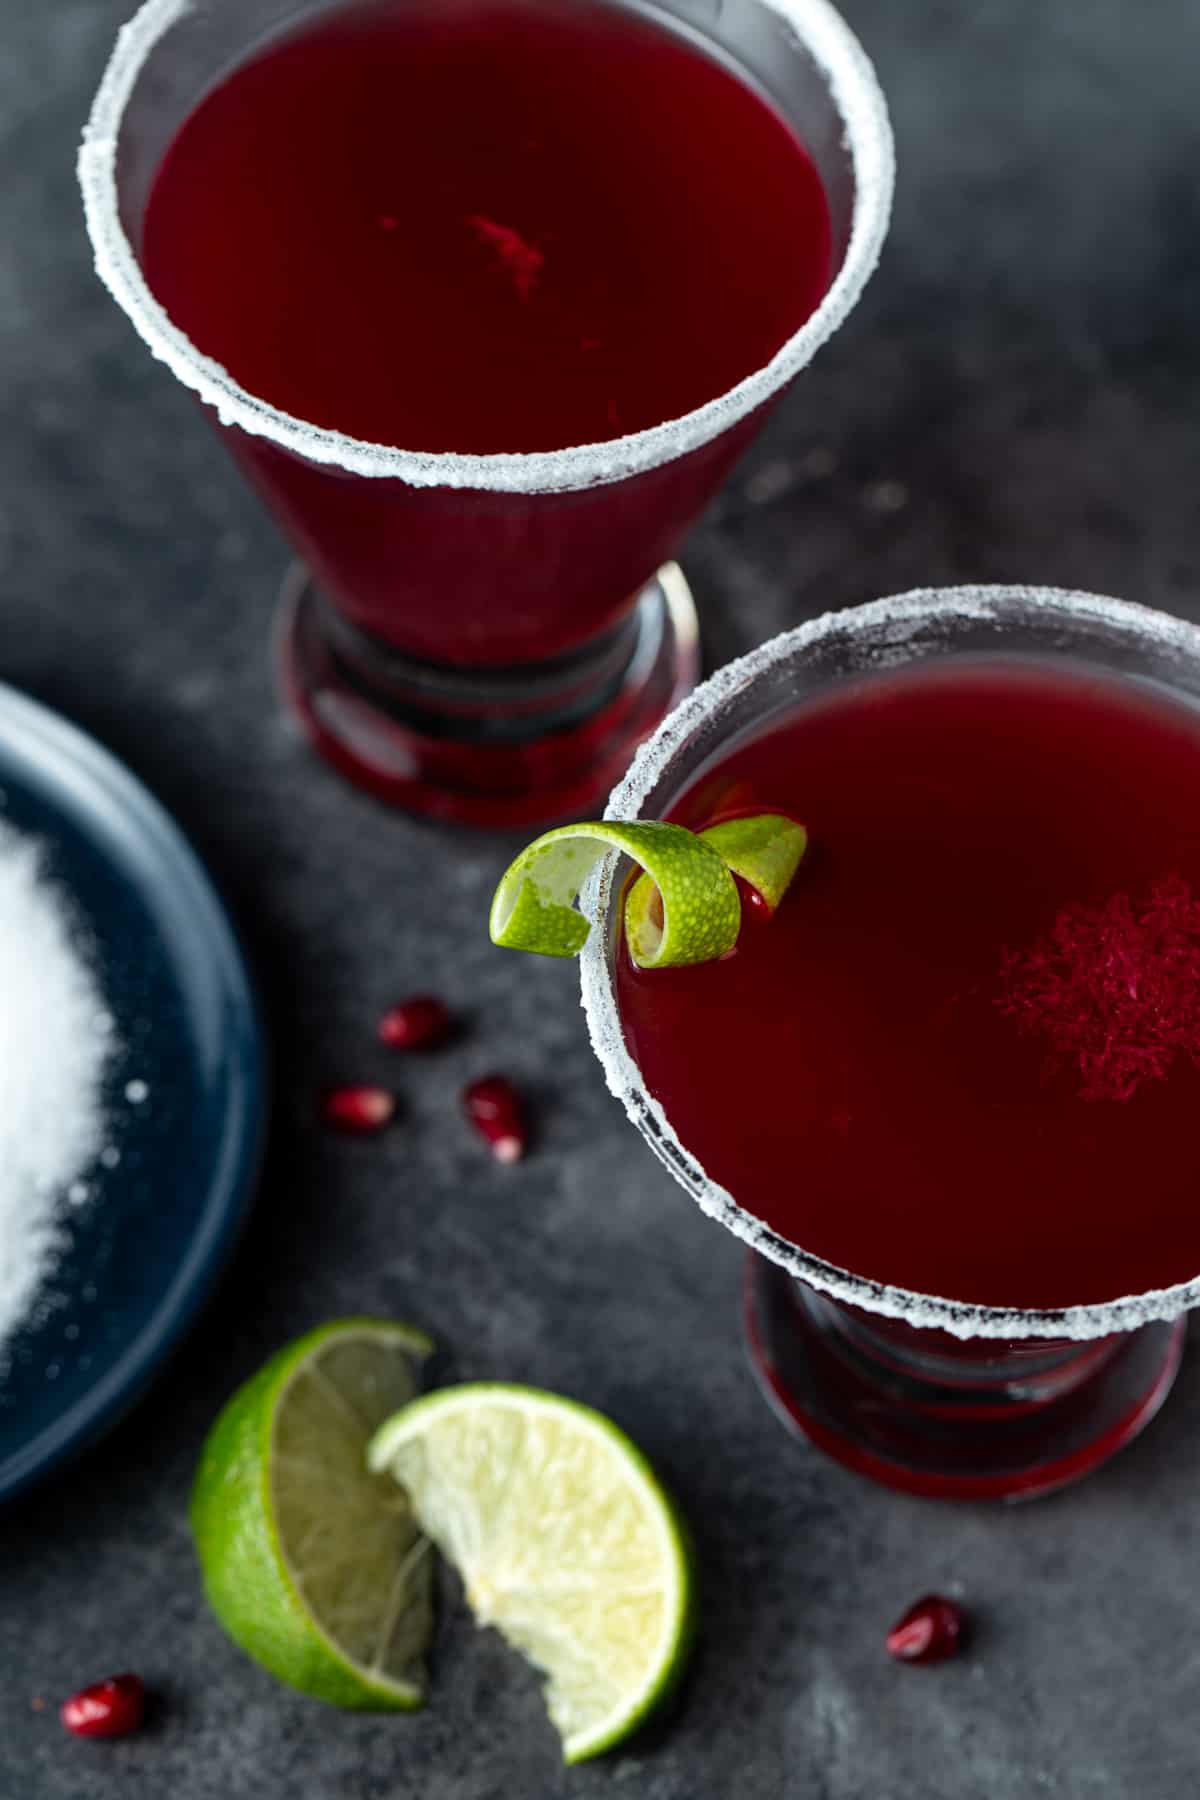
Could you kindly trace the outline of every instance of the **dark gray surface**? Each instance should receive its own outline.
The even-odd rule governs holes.
[[[317,765],[274,705],[263,648],[282,549],[185,396],[148,357],[92,277],[71,176],[75,137],[126,0],[7,1],[0,26],[2,438],[0,442],[0,673],[96,731],[172,805],[231,893],[261,966],[280,1065],[271,1161],[250,1239],[204,1324],[134,1417],[71,1472],[0,1518],[0,1795],[45,1800],[170,1799],[534,1800],[628,1792],[652,1800],[1041,1800],[1173,1800],[1195,1787],[1200,1590],[1193,1571],[1200,1464],[1200,1362],[1188,1363],[1164,1415],[1120,1461],[1073,1492],[1023,1511],[939,1507],[876,1491],[783,1439],[759,1402],[741,1355],[735,1294],[740,1255],[673,1188],[608,1100],[587,1047],[571,970],[491,952],[482,928],[486,899],[512,842],[438,832],[387,815]],[[1197,610],[1200,287],[1200,11],[1191,0],[847,0],[895,109],[901,176],[893,238],[865,304],[796,390],[687,553],[716,660],[809,613],[920,583],[1012,578],[1092,587],[1186,612]],[[702,1649],[677,1717],[626,1755],[565,1775],[530,1678],[456,1610],[443,1618],[433,1704],[415,1721],[343,1717],[281,1690],[225,1642],[200,1599],[184,1514],[202,1432],[228,1390],[289,1334],[349,1309],[417,1318],[452,1350],[455,1373],[539,1381],[607,1408],[634,1433],[677,1489],[698,1535],[705,1593]],[[976,1651],[941,1670],[896,1670],[882,1658],[881,1631],[916,1592],[957,1582],[982,1619]],[[512,1172],[492,1166],[458,1124],[455,1094],[464,1077],[497,1063],[537,1095],[537,1153]],[[65,1739],[52,1704],[80,1681],[134,1665],[165,1694],[160,1718],[139,1739],[104,1747]],[[380,1008],[416,985],[435,985],[471,1015],[471,1033],[443,1056],[396,1067],[371,1041]],[[323,1082],[397,1074],[405,1117],[381,1142],[331,1142],[311,1124],[311,1097]]]

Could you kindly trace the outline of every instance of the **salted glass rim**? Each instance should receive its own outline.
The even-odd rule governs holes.
[[[581,954],[581,995],[591,1041],[611,1091],[655,1153],[704,1211],[772,1262],[831,1298],[916,1327],[939,1329],[961,1338],[1017,1338],[1090,1339],[1175,1317],[1200,1303],[1200,1278],[1102,1303],[1035,1309],[970,1304],[870,1280],[804,1251],[770,1229],[713,1179],[675,1133],[661,1105],[649,1091],[623,1036],[604,930],[621,861],[615,851],[598,864],[584,889],[580,905],[593,926]],[[675,753],[725,708],[780,665],[798,660],[829,639],[862,639],[886,630],[887,667],[898,666],[893,653],[929,625],[1060,619],[1064,624],[1117,627],[1150,648],[1184,657],[1200,671],[1200,627],[1132,602],[1070,590],[1000,585],[912,590],[897,596],[820,616],[778,636],[720,669],[688,695],[639,750],[626,776],[611,794],[605,817],[634,820]]]
[[[196,0],[147,0],[119,33],[94,101],[78,154],[78,177],[98,275],[155,356],[217,413],[221,423],[272,441],[306,459],[368,477],[399,479],[411,486],[535,493],[576,490],[621,480],[682,456],[712,440],[771,397],[807,363],[850,313],[877,262],[889,221],[894,180],[893,140],[884,97],[864,49],[828,0],[757,0],[785,20],[824,74],[853,162],[855,189],[851,234],[841,268],[819,306],[769,362],[720,396],[678,418],[616,439],[549,452],[475,454],[414,452],[359,439],[302,420],[249,393],[217,361],[202,354],[152,295],[121,222],[116,167],[122,117],[148,56],[170,28],[195,10]]]

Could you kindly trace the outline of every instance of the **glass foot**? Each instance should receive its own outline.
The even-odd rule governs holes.
[[[1096,1468],[1137,1435],[1155,1414],[1173,1383],[1182,1353],[1187,1321],[1156,1323],[1092,1342],[957,1340],[939,1331],[921,1330],[830,1301],[758,1256],[750,1258],[745,1282],[745,1320],[751,1359],[761,1387],[782,1422],[836,1460],[879,1483],[916,1494],[949,1499],[1027,1499],[1064,1487]]]
[[[277,621],[278,666],[283,693],[317,748],[341,773],[393,805],[428,816],[485,827],[528,827],[593,812],[626,768],[635,749],[694,684],[699,670],[698,624],[690,589],[678,566],[662,567],[618,628],[569,657],[515,668],[450,669],[409,659],[352,626],[325,601],[299,564],[284,579]]]

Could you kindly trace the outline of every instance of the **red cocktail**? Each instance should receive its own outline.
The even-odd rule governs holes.
[[[1150,612],[1077,596],[980,589],[866,607],[803,628],[732,668],[686,703],[613,799],[614,816],[662,815],[696,828],[740,812],[785,812],[807,825],[811,845],[783,905],[768,922],[750,913],[728,961],[646,972],[595,945],[585,954],[589,1006],[611,1076],[653,1144],[705,1204],[764,1253],[751,1278],[750,1325],[759,1368],[778,1403],[816,1442],[863,1471],[918,1491],[968,1495],[1032,1493],[1074,1477],[1127,1439],[1157,1405],[1174,1370],[1182,1326],[1169,1324],[1194,1298],[1200,1259],[1196,1126],[1200,1075],[1200,632]]]
[[[573,809],[609,783],[636,743],[691,679],[695,626],[681,579],[653,580],[781,387],[844,316],[872,267],[887,219],[891,154],[882,104],[865,59],[825,0],[753,0],[712,22],[683,3],[638,11],[602,0],[356,0],[338,5],[149,0],[123,38],[97,102],[80,165],[99,269],[153,348],[219,412],[229,446],[301,551],[311,578],[293,584],[284,652],[289,690],[316,738],[352,775],[418,809],[502,822]]]

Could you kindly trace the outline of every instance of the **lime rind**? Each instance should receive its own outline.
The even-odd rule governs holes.
[[[319,1327],[279,1351],[229,1399],[205,1441],[191,1499],[191,1521],[207,1598],[228,1635],[277,1678],[318,1699],[351,1710],[412,1711],[425,1703],[423,1653],[432,1629],[432,1571],[427,1546],[412,1516],[385,1490],[378,1492],[362,1469],[366,1443],[384,1413],[417,1388],[416,1371],[435,1346],[416,1328],[376,1318],[354,1318]],[[312,1430],[303,1415],[287,1431],[284,1411],[295,1406],[298,1388],[326,1363],[380,1354],[387,1359],[379,1380],[355,1402],[329,1396],[343,1442]],[[346,1646],[365,1614],[373,1623],[374,1655],[359,1659]],[[366,1591],[375,1565],[386,1571],[386,1585],[378,1599]],[[297,1527],[309,1538],[306,1555],[297,1534]],[[338,1530],[352,1513],[353,1530]],[[299,1506],[289,1504],[289,1481]]]
[[[610,850],[621,850],[640,866],[661,895],[661,922],[651,906],[644,903],[626,923],[633,960],[641,968],[659,968],[715,960],[736,944],[741,918],[739,897],[731,874],[718,852],[685,828],[663,822],[619,822],[603,821],[559,828],[541,836],[512,863],[497,887],[490,914],[491,940],[500,946],[565,958],[578,953],[590,929],[573,904],[592,867]]]
[[[760,894],[770,913],[776,909],[795,874],[807,846],[807,830],[782,814],[760,814],[724,821],[697,834],[699,840],[716,851],[730,871],[740,877]],[[658,890],[651,876],[643,872],[631,886],[625,902],[625,924],[631,945],[635,935],[653,927],[658,907]]]
[[[420,1522],[460,1574],[478,1623],[493,1625],[545,1675],[548,1712],[561,1735],[565,1762],[581,1762],[621,1743],[676,1690],[694,1638],[696,1609],[690,1540],[677,1509],[641,1452],[610,1420],[584,1405],[541,1390],[496,1382],[447,1388],[414,1401],[376,1433],[367,1456],[373,1470],[390,1470],[410,1494]]]
[[[700,832],[701,840],[716,850],[730,870],[758,892],[770,911],[774,911],[788,889],[807,848],[808,837],[804,827],[788,817],[778,814],[760,814],[724,821]]]

